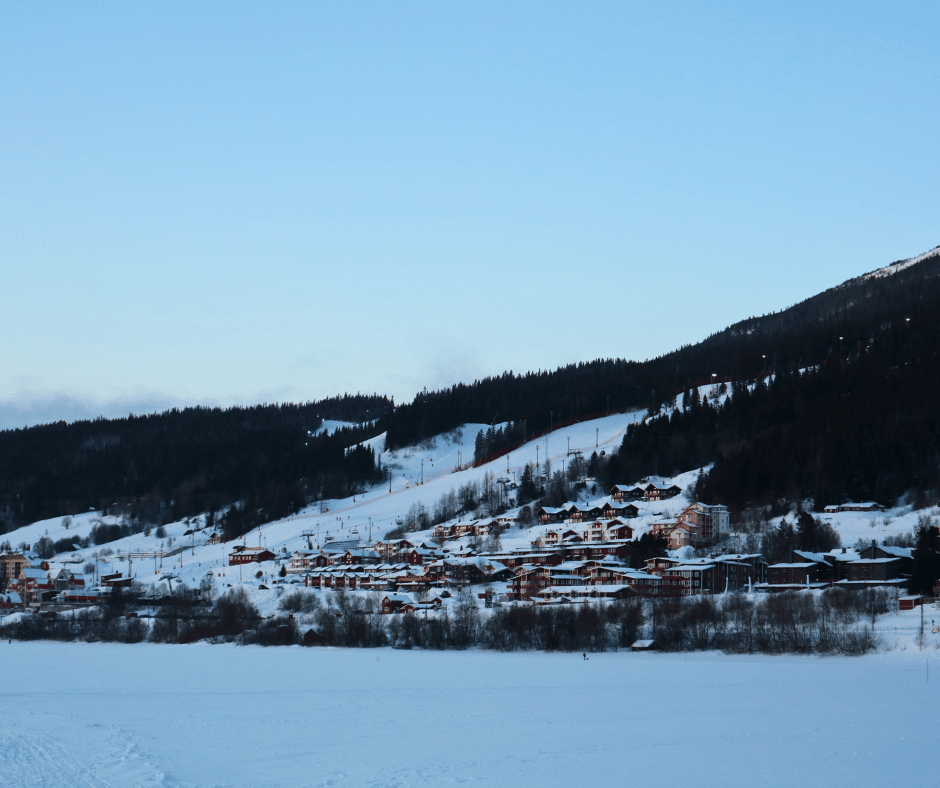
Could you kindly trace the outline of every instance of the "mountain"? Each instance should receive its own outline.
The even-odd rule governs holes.
[[[119,505],[142,521],[165,522],[242,502],[229,519],[236,530],[291,513],[317,498],[343,495],[384,478],[385,470],[366,440],[384,432],[386,450],[412,445],[470,423],[500,424],[477,441],[474,460],[490,459],[550,429],[616,411],[647,409],[657,415],[629,428],[618,451],[593,464],[603,481],[624,482],[652,473],[669,475],[711,465],[700,481],[700,495],[727,503],[736,511],[812,498],[819,505],[851,499],[875,499],[888,505],[910,491],[923,502],[940,488],[940,441],[937,434],[936,393],[940,388],[940,248],[853,279],[779,312],[743,320],[701,341],[648,361],[601,359],[542,372],[502,375],[415,396],[412,402],[396,407],[386,396],[343,396],[315,403],[226,409],[189,408],[156,415],[47,425],[0,432],[0,525],[8,527],[64,513]],[[322,419],[346,422],[348,426],[318,432]],[[711,389],[712,383],[730,386],[731,397]]]

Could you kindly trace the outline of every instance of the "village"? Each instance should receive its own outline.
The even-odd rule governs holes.
[[[822,553],[791,549],[788,561],[769,564],[762,554],[721,551],[732,531],[727,506],[697,502],[683,506],[671,517],[652,518],[645,535],[659,545],[655,555],[639,557],[635,522],[642,504],[677,498],[683,490],[675,484],[649,482],[630,486],[615,485],[600,503],[536,507],[528,545],[503,549],[502,538],[521,526],[516,514],[443,523],[426,532],[375,540],[329,538],[314,546],[314,532],[305,532],[305,547],[291,551],[239,543],[225,546],[218,531],[199,536],[209,545],[221,545],[228,567],[239,569],[239,581],[253,580],[259,589],[281,594],[291,587],[378,595],[380,613],[437,613],[457,591],[467,588],[485,609],[506,604],[547,606],[573,605],[638,598],[686,597],[744,592],[769,593],[781,591],[884,587],[903,589],[912,563],[912,548],[873,544],[861,550],[843,547]],[[0,554],[0,608],[1,612],[30,611],[48,614],[100,604],[106,596],[136,583],[130,571],[96,571],[91,578],[72,564],[57,566],[27,550]],[[875,502],[826,507],[826,513],[883,511]],[[186,531],[195,544],[196,528]],[[902,597],[902,605],[916,602]]]

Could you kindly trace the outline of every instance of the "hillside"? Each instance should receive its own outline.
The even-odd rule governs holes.
[[[597,472],[605,483],[657,473],[672,475],[715,463],[700,492],[739,511],[753,505],[776,506],[808,498],[823,502],[870,497],[890,506],[910,490],[924,502],[939,487],[937,423],[933,407],[940,333],[940,248],[850,280],[780,312],[742,321],[696,344],[648,361],[596,360],[553,370],[499,376],[420,395],[398,408],[385,396],[345,396],[303,405],[286,404],[227,409],[190,408],[156,415],[56,424],[0,432],[0,526],[3,530],[57,515],[110,508],[128,515],[137,528],[232,507],[225,528],[234,536],[267,521],[295,513],[318,499],[340,497],[388,479],[381,457],[367,441],[381,434],[388,449],[406,449],[469,424],[500,425],[463,449],[463,463],[493,459],[559,427],[613,414],[640,410],[672,414],[635,427]],[[706,406],[682,408],[684,393],[694,388],[712,394]],[[716,409],[711,384],[723,384],[735,393]],[[323,418],[337,423],[335,429],[320,430]]]

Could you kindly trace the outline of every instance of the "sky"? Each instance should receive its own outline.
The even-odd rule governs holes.
[[[0,428],[183,406],[314,400],[344,392],[383,393],[408,402],[419,390],[598,358],[648,359],[698,340],[740,319],[781,309],[847,279],[940,245],[938,36],[940,3],[431,2],[48,2],[4,0],[0,16]]]

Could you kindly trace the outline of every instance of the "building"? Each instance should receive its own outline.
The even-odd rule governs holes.
[[[31,562],[28,557],[20,553],[12,552],[8,553],[0,554],[0,591],[6,590],[8,584],[19,576],[21,569],[26,566],[31,566]]]
[[[678,522],[694,526],[696,530],[694,534],[693,543],[703,545],[718,542],[730,532],[730,513],[727,507],[723,505],[712,505],[696,502],[684,510],[677,518]]]
[[[233,552],[229,554],[229,565],[236,565],[273,560],[276,556],[272,551],[259,547],[252,547],[238,546]]]

